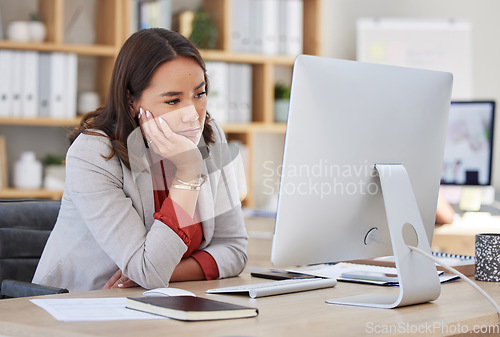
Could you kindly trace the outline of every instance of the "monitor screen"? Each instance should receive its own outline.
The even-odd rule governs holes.
[[[380,183],[374,164],[401,164],[406,169],[428,241],[432,240],[450,103],[452,77],[449,73],[302,55],[296,59],[293,71],[290,105],[286,134],[271,263],[277,266],[289,266],[341,261],[392,255],[391,241]],[[367,236],[373,228],[377,228],[379,240],[367,243]]]
[[[495,101],[469,101],[467,102],[452,102],[451,104],[447,135],[446,139],[441,184],[446,185],[491,185],[492,165],[493,129],[494,125],[495,105]]]

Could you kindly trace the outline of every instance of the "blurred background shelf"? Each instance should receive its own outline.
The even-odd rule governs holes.
[[[134,14],[138,4],[138,0],[39,0],[21,1],[14,3],[10,0],[0,0],[0,7],[5,25],[12,20],[20,20],[8,14],[15,6],[18,13],[24,11],[27,18],[34,11],[38,12],[47,29],[47,36],[44,42],[30,43],[0,40],[0,49],[26,51],[76,53],[78,57],[78,91],[94,91],[98,93],[101,103],[105,101],[115,59],[123,43],[134,30],[132,26]],[[281,161],[280,154],[286,128],[286,123],[276,123],[274,117],[274,94],[275,85],[280,79],[279,71],[283,69],[285,80],[289,85],[295,55],[272,55],[260,53],[235,52],[231,42],[235,21],[241,19],[233,17],[234,0],[210,0],[190,1],[172,0],[172,20],[178,13],[179,9],[195,11],[200,6],[209,14],[217,29],[217,37],[215,49],[199,49],[206,62],[220,62],[246,64],[252,67],[251,119],[250,123],[220,123],[229,141],[237,141],[246,147],[246,163],[247,193],[243,203],[247,207],[259,206],[261,197],[255,193],[261,180],[263,161],[271,161],[278,167]],[[77,126],[81,116],[72,119],[34,118],[0,118],[0,133],[5,137],[7,150],[9,181],[12,182],[13,164],[23,151],[34,151],[39,159],[50,153],[64,154],[69,146],[66,136],[68,129]],[[303,54],[321,55],[322,51],[321,18],[322,0],[302,0],[302,6]],[[74,20],[78,11],[85,12],[91,24],[88,34],[93,35],[92,43],[70,40],[68,28]],[[0,191],[0,198],[23,198],[27,197],[54,198],[61,197],[60,193],[42,190],[28,191],[10,188]],[[274,158],[269,160],[265,152],[272,148]],[[264,142],[264,152],[259,142]],[[265,137],[272,137],[270,142]]]
[[[47,199],[58,200],[62,198],[63,191],[55,191],[43,189],[25,189],[8,188],[4,189],[0,189],[0,199]]]

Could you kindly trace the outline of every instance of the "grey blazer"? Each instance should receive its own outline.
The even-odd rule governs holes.
[[[131,165],[130,170],[115,156],[108,160],[102,157],[110,154],[110,143],[107,137],[82,134],[73,142],[66,155],[66,179],[60,212],[57,221],[44,250],[33,279],[34,283],[66,288],[72,291],[100,289],[118,269],[141,286],[148,289],[167,286],[174,269],[187,249],[181,238],[166,225],[153,218],[154,206],[151,175],[142,136],[139,127],[131,136],[128,143]],[[213,122],[216,146],[210,146],[210,156],[204,160],[202,171],[209,177],[199,192],[197,208],[202,223],[204,238],[199,248],[209,253],[216,261],[221,278],[236,276],[244,269],[247,259],[246,250],[247,238],[240,204],[235,172],[222,130]]]

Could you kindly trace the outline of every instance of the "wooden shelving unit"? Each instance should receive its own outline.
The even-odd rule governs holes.
[[[75,53],[79,56],[89,56],[97,58],[97,66],[95,87],[101,98],[105,100],[114,61],[128,33],[125,29],[127,23],[124,17],[127,1],[121,0],[97,0],[96,9],[96,43],[92,45],[64,43],[64,7],[68,2],[64,0],[38,0],[38,10],[47,28],[47,37],[44,43],[22,43],[5,40],[0,40],[0,49],[31,50],[42,52],[62,52]],[[0,118],[0,125],[40,127],[73,127],[79,123],[79,119],[24,118]],[[32,198],[60,199],[63,191],[50,191],[42,189],[32,190],[26,190],[11,188],[0,189],[0,198],[7,199]]]
[[[213,18],[217,18],[216,23],[218,31],[217,50],[201,50],[202,55],[205,61],[215,61],[244,63],[251,64],[253,68],[253,75],[252,124],[228,124],[222,126],[229,139],[238,139],[247,145],[249,150],[247,180],[248,193],[243,205],[251,207],[255,206],[254,183],[255,175],[253,171],[253,166],[256,150],[254,144],[255,137],[260,133],[271,133],[284,134],[286,130],[285,123],[274,123],[274,99],[275,69],[279,66],[292,67],[295,58],[290,56],[236,53],[232,51],[231,43],[232,23],[233,19],[232,14],[233,0],[204,0],[203,4],[204,8]],[[322,55],[321,17],[322,0],[303,0],[303,54]]]
[[[253,70],[252,122],[247,124],[227,124],[222,126],[229,139],[237,139],[246,144],[249,150],[248,192],[244,205],[251,207],[255,205],[253,189],[254,177],[252,166],[254,155],[254,137],[260,133],[268,133],[285,134],[286,124],[274,122],[274,98],[275,68],[279,66],[292,67],[295,58],[289,56],[236,53],[232,51],[231,44],[232,8],[233,0],[203,0],[203,7],[215,17],[218,30],[217,50],[200,50],[205,61],[220,61],[252,64]],[[18,43],[0,40],[0,49],[33,50],[47,52],[71,52],[81,55],[97,57],[98,63],[96,88],[102,99],[106,96],[114,61],[122,44],[129,35],[130,0],[96,0],[96,45],[64,44],[64,10],[65,0],[38,0],[39,10],[47,25],[48,37],[45,43]],[[303,54],[321,55],[321,0],[303,0],[304,5],[303,28]],[[14,125],[40,127],[69,127],[77,125],[78,119],[73,120],[49,119],[0,118],[0,125]],[[59,198],[60,192],[5,189],[0,191],[0,198]]]
[[[5,125],[28,126],[44,126],[48,127],[52,126],[59,127],[70,127],[77,126],[80,121],[80,118],[72,119],[65,119],[43,118],[0,118],[0,125]]]
[[[2,40],[0,42],[0,47],[3,49],[30,50],[38,51],[43,52],[69,52],[76,53],[80,55],[85,55],[107,57],[114,57],[117,53],[115,46],[102,45],[98,45],[70,44],[61,44],[46,42],[48,43],[25,43]]]
[[[0,195],[2,199],[45,199],[58,200],[62,198],[63,191],[50,190],[42,189],[24,189],[8,188],[0,189]]]

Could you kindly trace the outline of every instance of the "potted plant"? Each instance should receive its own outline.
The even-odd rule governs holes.
[[[44,168],[44,188],[50,190],[63,190],[64,186],[65,176],[65,158],[61,155],[47,154],[42,161]]]
[[[29,28],[30,36],[30,40],[34,42],[42,42],[45,40],[46,34],[46,29],[45,24],[41,21],[39,16],[37,12],[33,12],[30,17]]]
[[[275,91],[274,98],[275,96],[274,107],[274,116],[275,122],[281,122],[283,123],[287,121],[289,105],[290,95],[290,87],[282,83],[275,83]]]
[[[192,30],[189,38],[198,48],[203,49],[215,49],[216,45],[217,30],[215,25],[211,19],[209,14],[204,11],[200,7],[194,14],[192,25]]]

